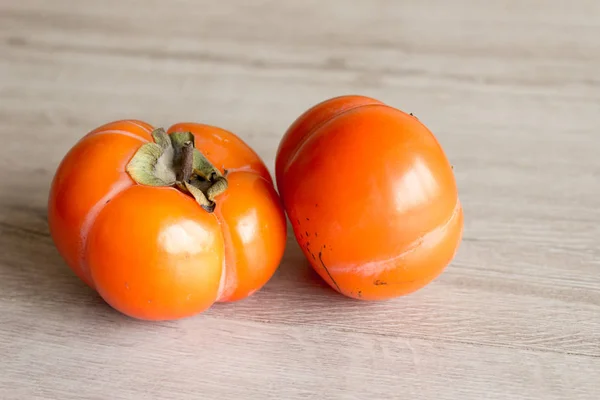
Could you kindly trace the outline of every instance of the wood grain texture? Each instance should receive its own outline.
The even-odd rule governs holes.
[[[133,1],[19,0],[0,3],[0,399],[367,399],[600,399],[600,168],[600,4],[597,0],[549,1],[517,0],[420,0],[322,1]],[[438,280],[415,294],[391,302],[366,304],[337,296],[309,268],[292,237],[278,273],[264,289],[245,302],[217,306],[200,316],[175,323],[138,323],[115,313],[71,274],[54,249],[46,226],[46,200],[51,178],[61,158],[81,135],[107,121],[123,118],[141,118],[158,126],[189,119],[222,126],[239,134],[258,151],[271,168],[280,137],[291,122],[308,107],[326,98],[347,93],[366,94],[415,114],[436,134],[454,165],[465,213],[465,237],[455,261]]]

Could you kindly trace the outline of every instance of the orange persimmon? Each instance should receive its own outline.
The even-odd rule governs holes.
[[[276,178],[280,194],[298,242],[313,268],[333,288],[346,296],[366,300],[383,300],[407,294],[424,286],[440,274],[454,257],[462,237],[463,215],[452,168],[434,135],[415,117],[370,98],[359,96],[342,96],[325,101],[306,111],[291,125],[280,143],[276,159]]]
[[[51,187],[48,209],[50,232],[57,248],[72,270],[115,309],[134,318],[152,320],[168,320],[182,318],[202,312],[214,303],[241,300],[261,288],[272,276],[282,257],[286,240],[285,215],[268,170],[257,154],[235,134],[219,128],[193,123],[177,124],[165,131],[136,120],[124,120],[103,125],[83,137],[67,154],[58,168]]]

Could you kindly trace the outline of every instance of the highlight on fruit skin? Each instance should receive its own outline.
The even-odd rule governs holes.
[[[422,288],[438,276],[454,258],[462,238],[463,214],[452,167],[436,138],[417,118],[374,99],[362,96],[341,96],[324,101],[306,111],[290,126],[280,143],[276,158],[276,175],[277,185],[296,239],[313,268],[332,288],[344,295],[361,300],[385,300],[408,294]]]
[[[195,123],[178,123],[165,131],[138,120],[123,120],[106,124],[87,134],[68,152],[57,169],[49,194],[48,216],[51,235],[59,252],[73,271],[115,309],[134,318],[149,320],[169,320],[187,317],[200,313],[215,303],[241,300],[259,290],[273,275],[282,257],[286,241],[286,222],[282,206],[267,168],[257,154],[235,134],[219,128]]]

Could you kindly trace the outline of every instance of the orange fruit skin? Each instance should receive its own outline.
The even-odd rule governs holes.
[[[359,96],[342,96],[325,101],[308,110],[292,124],[281,141],[276,158],[276,176],[278,188],[297,240],[313,268],[332,288],[349,297],[365,300],[385,300],[408,294],[423,287],[439,275],[455,256],[462,238],[463,213],[452,168],[435,136],[415,117],[370,98]]]
[[[277,268],[284,251],[286,239],[286,224],[284,212],[268,171],[261,159],[248,145],[231,132],[212,126],[190,123],[175,124],[167,132],[189,131],[194,134],[196,146],[222,173],[227,169],[228,189],[215,199],[216,207],[213,213],[207,212],[191,197],[174,188],[137,185],[124,169],[140,146],[153,140],[151,134],[154,128],[145,122],[133,120],[122,120],[103,125],[84,136],[65,156],[58,168],[51,186],[48,204],[48,218],[51,235],[59,252],[76,275],[99,293],[105,301],[118,311],[135,318],[147,320],[170,320],[188,317],[202,312],[216,302],[238,301],[249,296],[266,284]]]

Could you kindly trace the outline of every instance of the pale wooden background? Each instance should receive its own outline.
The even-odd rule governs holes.
[[[600,399],[600,1],[596,0],[437,0],[157,1],[0,0],[0,370],[0,399],[243,399]],[[203,121],[235,131],[258,150],[272,170],[277,142],[289,124],[310,105],[329,97],[349,93],[370,95],[415,114],[435,132],[454,165],[465,214],[465,238],[456,259],[444,275],[419,293],[387,303],[365,303],[344,299],[325,286],[308,267],[292,237],[279,272],[261,292],[240,304],[216,306],[204,315],[178,322],[153,324],[133,321],[113,311],[70,273],[51,243],[46,223],[46,199],[51,177],[60,159],[80,136],[105,121],[135,117],[163,127],[182,120]]]

